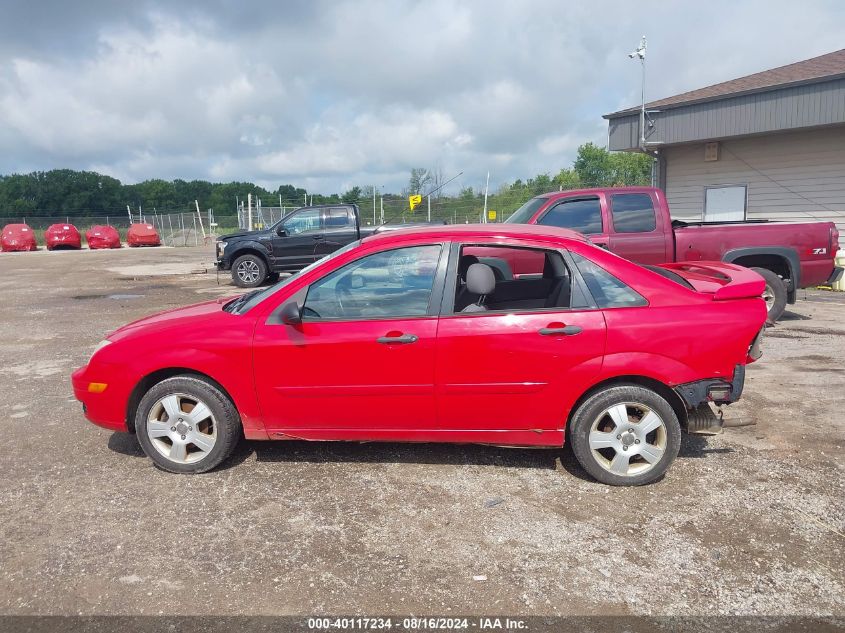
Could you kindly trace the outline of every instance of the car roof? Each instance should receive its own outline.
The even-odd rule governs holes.
[[[549,226],[518,224],[493,223],[489,224],[469,224],[418,226],[376,233],[363,239],[362,243],[371,243],[377,241],[405,241],[410,238],[417,237],[442,240],[488,239],[495,238],[529,239],[541,237],[588,242],[587,238],[583,234],[567,229]]]
[[[630,193],[651,193],[655,188],[648,186],[622,186],[618,187],[606,187],[592,188],[572,189],[548,192],[535,197],[549,199],[565,197],[592,196],[597,196],[600,194],[604,194],[608,195]]]

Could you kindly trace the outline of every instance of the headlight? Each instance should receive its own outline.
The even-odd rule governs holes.
[[[216,246],[217,258],[221,258],[225,249],[226,243],[225,241],[218,241],[216,242]]]
[[[91,356],[91,359],[96,355],[98,351],[99,351],[108,345],[112,343],[113,342],[107,339],[105,339],[98,343],[93,352]],[[90,358],[89,361],[90,363]]]

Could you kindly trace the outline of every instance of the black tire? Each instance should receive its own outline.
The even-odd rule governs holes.
[[[785,310],[787,302],[787,287],[785,282],[775,273],[768,269],[757,267],[749,268],[761,275],[766,282],[766,288],[764,297],[767,295],[771,297],[771,302],[767,301],[768,309],[767,324],[774,324],[782,315]]]
[[[277,272],[272,272],[267,275],[267,281],[272,284],[276,283],[279,279],[281,275]]]
[[[583,468],[600,483],[617,486],[637,486],[651,483],[662,477],[677,455],[680,447],[681,431],[678,419],[672,407],[661,395],[643,386],[631,384],[622,384],[605,388],[593,394],[582,403],[572,416],[569,425],[569,438],[575,457]],[[636,429],[638,422],[625,421],[626,428],[620,429],[610,416],[601,415],[612,406],[626,404],[626,410],[636,411],[636,405],[647,408],[658,415],[663,424],[663,430],[658,429],[649,433],[636,443],[628,442],[624,451],[609,447],[600,449],[604,452],[596,455],[590,445],[590,436],[594,423],[598,424],[596,430],[610,432],[609,440],[621,446],[636,436],[627,429]],[[651,463],[639,454],[643,447],[656,443],[662,445],[662,453],[658,460]],[[617,474],[610,471],[608,462],[612,464],[617,454],[622,457],[630,474]]]
[[[268,272],[268,267],[264,260],[259,256],[252,254],[245,254],[235,259],[232,265],[231,273],[234,284],[239,287],[246,288],[253,288],[262,284],[266,279]]]
[[[230,456],[241,436],[241,425],[238,413],[233,403],[218,387],[199,377],[188,375],[181,375],[163,380],[152,387],[141,399],[135,415],[135,427],[138,440],[144,452],[161,469],[172,473],[191,474],[206,472],[214,468]],[[154,444],[148,433],[148,419],[153,408],[161,399],[176,394],[193,398],[207,406],[213,417],[213,422],[205,422],[216,427],[216,438],[212,447],[206,455],[192,462],[176,462],[165,456]],[[194,446],[187,454],[197,456],[199,452]],[[167,417],[166,424],[174,423]],[[164,443],[173,440],[161,438]]]

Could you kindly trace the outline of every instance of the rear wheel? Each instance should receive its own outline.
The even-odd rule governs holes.
[[[751,269],[762,276],[767,283],[762,296],[766,303],[768,313],[767,320],[767,324],[773,324],[780,318],[785,310],[787,302],[787,290],[786,283],[775,273],[768,269],[757,267],[752,267]]]
[[[653,390],[638,385],[628,384],[609,387],[592,395],[577,409],[570,422],[570,439],[575,456],[583,468],[599,482],[611,485],[627,486],[648,484],[662,477],[679,452],[681,430],[677,416],[668,402]]]
[[[229,456],[240,438],[240,420],[234,405],[220,389],[205,380],[192,376],[176,376],[159,382],[146,393],[139,404],[135,418],[135,427],[140,446],[159,468],[174,473],[201,473],[213,469]]]
[[[233,262],[232,269],[232,279],[236,286],[247,288],[251,288],[259,286],[266,279],[268,271],[267,265],[261,257],[251,254],[247,254],[239,257]]]

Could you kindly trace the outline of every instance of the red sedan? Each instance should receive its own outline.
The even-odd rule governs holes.
[[[550,227],[513,225],[466,225],[400,230],[373,235],[342,249],[274,285],[234,299],[211,301],[151,316],[118,329],[98,346],[88,364],[73,373],[73,386],[89,420],[108,429],[135,433],[143,450],[160,468],[177,473],[206,472],[227,458],[242,435],[249,439],[453,442],[557,448],[570,441],[581,465],[597,479],[610,485],[648,484],[662,475],[678,453],[681,431],[718,431],[719,420],[709,407],[734,402],[742,393],[745,365],[759,357],[760,337],[766,317],[762,277],[732,264],[699,262],[649,270],[594,246],[578,233]],[[519,276],[511,274],[509,260],[522,262]]]

